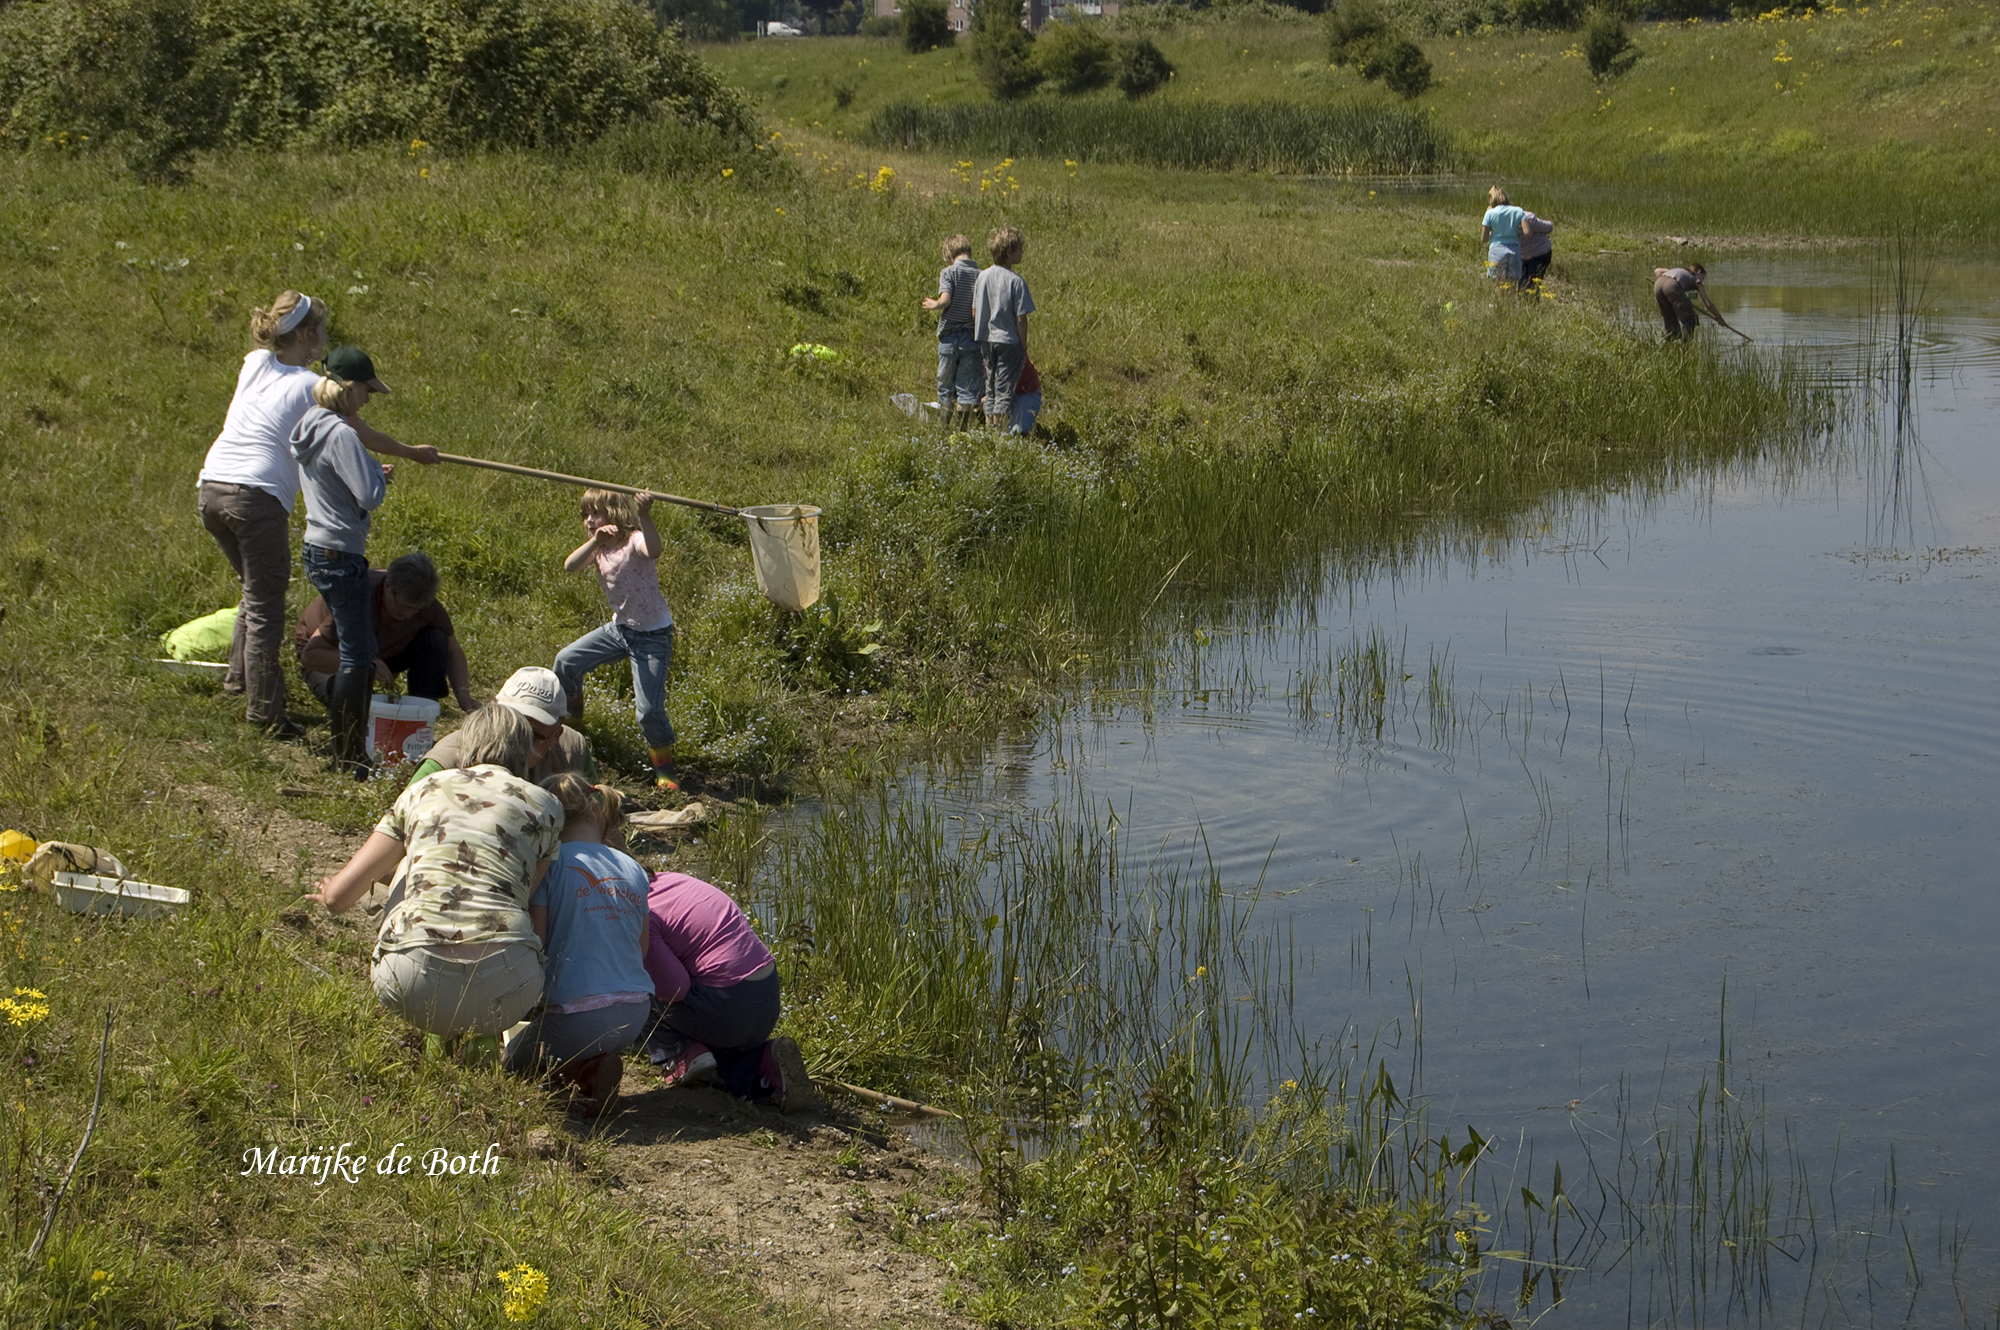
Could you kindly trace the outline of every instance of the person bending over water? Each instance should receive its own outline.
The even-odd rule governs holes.
[[[1712,319],[1726,328],[1727,324],[1705,291],[1706,269],[1701,263],[1693,263],[1683,268],[1656,268],[1654,294],[1663,321],[1666,340],[1671,341],[1692,336],[1700,322],[1693,302],[1697,299]]]

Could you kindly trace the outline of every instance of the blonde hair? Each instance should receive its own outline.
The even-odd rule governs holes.
[[[323,302],[315,300],[312,308],[301,323],[288,333],[280,334],[277,330],[281,321],[295,309],[300,302],[311,298],[297,291],[288,290],[279,294],[268,308],[253,309],[251,317],[251,334],[256,345],[261,349],[282,352],[296,346],[313,344],[324,334],[327,323],[327,308]]]
[[[961,255],[970,256],[973,249],[968,238],[962,234],[954,234],[944,239],[942,246],[942,258],[948,264]]]
[[[617,491],[595,488],[585,489],[579,501],[579,510],[586,515],[595,515],[624,530],[637,530],[642,524],[636,501],[633,496]]]
[[[1507,193],[1502,187],[1495,185],[1489,189],[1488,198],[1490,206],[1510,206]]]
[[[351,414],[360,410],[369,398],[370,391],[365,384],[358,381],[343,381],[324,376],[315,383],[313,395],[316,404],[324,409],[342,414]]]
[[[517,777],[525,779],[532,765],[533,732],[528,720],[505,706],[488,705],[475,710],[459,730],[461,766],[498,765]]]
[[[1017,227],[1004,226],[991,231],[988,240],[988,250],[993,262],[1004,264],[1019,261],[1025,249],[1025,237]]]
[[[541,788],[555,796],[564,809],[565,826],[588,817],[599,825],[601,832],[608,835],[622,825],[622,796],[613,787],[592,784],[581,774],[572,771],[560,773],[541,782]]]

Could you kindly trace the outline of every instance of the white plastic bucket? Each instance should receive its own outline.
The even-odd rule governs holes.
[[[367,756],[378,762],[421,762],[436,741],[434,724],[440,714],[440,703],[432,699],[410,696],[397,700],[375,696],[371,701],[367,741]]]
[[[816,603],[820,595],[817,520],[821,510],[812,506],[784,504],[752,507],[739,510],[748,528],[755,578],[759,588],[775,605],[799,612]]]

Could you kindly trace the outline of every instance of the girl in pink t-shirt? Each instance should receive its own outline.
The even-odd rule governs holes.
[[[563,563],[568,572],[593,564],[613,610],[612,621],[569,644],[558,655],[553,666],[567,698],[572,727],[581,729],[584,676],[593,669],[620,659],[629,659],[634,683],[638,723],[647,747],[656,786],[665,792],[679,789],[673,777],[675,734],[665,710],[666,680],[674,649],[675,633],[672,615],[659,587],[657,564],[664,545],[649,513],[656,496],[648,492],[636,495],[594,488],[585,491],[580,501],[580,515],[589,536]]]
[[[649,930],[644,965],[654,984],[656,1025],[647,1040],[649,1053],[671,1087],[715,1079],[731,1094],[775,1103],[784,1113],[810,1106],[817,1100],[797,1045],[790,1037],[770,1038],[780,1014],[780,985],[773,957],[745,914],[726,892],[687,874],[663,872],[651,876],[648,902]]]

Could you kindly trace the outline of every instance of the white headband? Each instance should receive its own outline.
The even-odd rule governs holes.
[[[277,334],[281,336],[292,332],[310,316],[313,306],[313,298],[308,295],[302,295],[300,301],[287,313],[280,318],[277,327]]]

